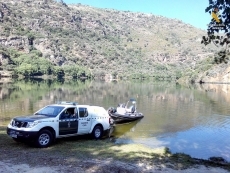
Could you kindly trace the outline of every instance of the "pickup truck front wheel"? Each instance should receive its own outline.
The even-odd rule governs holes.
[[[96,126],[95,126],[92,132],[92,135],[94,139],[100,139],[102,137],[103,133],[102,127],[98,125]]]
[[[36,145],[40,148],[45,148],[49,146],[52,142],[53,141],[53,137],[52,133],[48,130],[42,130],[38,135],[37,139],[36,140]]]

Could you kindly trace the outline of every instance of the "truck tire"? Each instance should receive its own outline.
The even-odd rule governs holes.
[[[103,131],[101,126],[97,125],[96,125],[93,130],[92,133],[92,137],[95,139],[101,139],[102,135],[103,135]]]
[[[42,130],[41,133],[40,131],[36,140],[36,143],[37,147],[41,148],[45,148],[49,146],[51,145],[49,144],[51,144],[53,140],[53,136],[52,133],[48,130]]]

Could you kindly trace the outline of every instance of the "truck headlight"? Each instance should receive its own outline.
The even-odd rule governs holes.
[[[10,125],[13,126],[14,126],[15,121],[12,119],[11,118]]]
[[[40,122],[37,121],[33,121],[35,122],[27,122],[27,124],[26,128],[31,128],[35,126]]]

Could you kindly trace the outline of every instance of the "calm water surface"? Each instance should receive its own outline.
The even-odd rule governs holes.
[[[103,106],[107,109],[112,106],[114,107],[132,97],[137,99],[138,106],[138,110],[143,113],[145,117],[140,121],[124,125],[117,125],[114,132],[115,139],[115,143],[133,143],[142,144],[151,148],[162,147],[168,147],[172,153],[181,152],[191,155],[193,157],[207,159],[213,156],[222,157],[230,161],[230,89],[230,85],[219,85],[209,84],[193,86],[182,86],[174,83],[138,81],[104,82],[97,81],[17,81],[10,83],[0,83],[0,125],[4,126],[8,124],[11,118],[20,115],[27,115],[32,113],[44,106],[61,100],[70,101],[76,101],[81,104],[86,104]]]

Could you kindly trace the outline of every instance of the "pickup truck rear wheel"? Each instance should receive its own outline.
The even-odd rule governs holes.
[[[36,140],[36,145],[40,148],[45,148],[49,146],[52,142],[53,141],[53,137],[52,133],[48,130],[42,130],[38,135],[37,139]]]
[[[94,139],[100,139],[102,137],[103,133],[102,127],[98,125],[96,126],[95,126],[92,132],[92,135]]]

